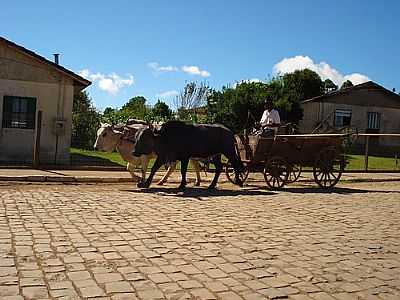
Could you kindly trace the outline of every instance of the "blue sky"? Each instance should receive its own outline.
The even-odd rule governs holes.
[[[183,88],[187,81],[205,81],[212,87],[218,89],[241,80],[265,80],[274,75],[306,67],[313,69],[323,77],[330,77],[339,84],[346,79],[360,82],[370,79],[390,89],[395,88],[400,91],[399,62],[400,46],[400,1],[288,1],[214,1],[210,0],[194,1],[164,1],[160,0],[146,1],[117,0],[113,1],[27,1],[15,0],[3,3],[0,12],[0,35],[52,60],[52,53],[60,52],[62,65],[91,79],[93,83],[88,90],[97,108],[102,109],[108,106],[119,107],[132,97],[138,95],[146,96],[150,105],[160,98],[172,105],[174,95]]]

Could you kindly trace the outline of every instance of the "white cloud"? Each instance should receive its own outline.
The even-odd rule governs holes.
[[[349,75],[345,75],[344,78],[345,80],[349,80],[354,84],[359,84],[371,80],[368,77],[362,74],[357,73],[353,73]]]
[[[89,69],[84,69],[80,71],[79,70],[78,74],[83,77],[94,82],[97,82],[98,87],[102,90],[114,95],[118,93],[120,89],[126,86],[130,86],[134,84],[134,79],[132,75],[128,74],[126,78],[124,78],[114,72],[108,75],[100,73],[91,73]]]
[[[180,70],[177,67],[173,66],[161,66],[156,62],[151,62],[147,64],[149,68],[150,68],[154,71],[158,73],[173,72],[177,72]]]
[[[185,66],[182,66],[181,70],[186,73],[193,75],[198,75],[202,77],[209,77],[211,75],[208,71],[204,70],[202,70],[197,66],[189,66],[183,65]]]
[[[156,95],[158,97],[163,98],[167,98],[171,97],[176,96],[180,93],[179,92],[175,90],[170,90],[168,91],[162,92]]]
[[[177,72],[181,71],[192,75],[197,75],[203,77],[208,77],[212,75],[209,72],[205,70],[201,70],[198,66],[186,65],[183,66],[179,68],[175,66],[170,65],[168,66],[161,66],[159,63],[155,62],[151,62],[147,64],[148,67],[153,70],[155,74],[165,73],[170,72]]]
[[[282,59],[281,61],[274,65],[273,69],[274,73],[278,74],[282,74],[294,72],[296,70],[310,69],[320,75],[321,79],[324,80],[329,78],[336,84],[340,86],[344,81],[349,80],[355,85],[371,80],[367,76],[362,74],[356,73],[344,75],[334,68],[325,62],[315,63],[310,57],[306,56],[299,56],[301,55]]]

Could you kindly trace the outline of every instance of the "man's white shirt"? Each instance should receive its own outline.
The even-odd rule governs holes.
[[[260,122],[263,127],[266,126],[268,126],[274,124],[280,124],[280,117],[278,111],[274,109],[270,110],[272,111],[265,110],[263,114]],[[274,128],[277,132],[277,127]]]

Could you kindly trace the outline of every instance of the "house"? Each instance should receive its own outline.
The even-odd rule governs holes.
[[[0,36],[0,163],[30,163],[33,159],[35,145],[40,158],[40,162],[44,164],[60,164],[69,162],[69,151],[71,139],[72,113],[73,97],[92,83],[58,64],[58,55],[54,63],[35,53]],[[39,114],[41,118],[41,124],[37,123]],[[40,139],[37,135],[40,130]]]
[[[303,118],[300,122],[299,127],[300,131],[304,133],[319,132],[337,132],[349,130],[360,133],[400,133],[400,95],[381,86],[371,81],[316,97],[303,101],[302,105],[304,112]],[[374,137],[371,142],[377,146],[395,147],[400,146],[400,139],[391,137]],[[360,145],[364,142],[362,138],[356,141]]]

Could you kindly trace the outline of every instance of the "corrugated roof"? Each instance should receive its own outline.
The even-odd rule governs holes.
[[[33,58],[38,60],[43,63],[49,65],[54,68],[58,70],[60,72],[70,77],[74,80],[74,86],[77,82],[78,84],[76,85],[82,85],[85,87],[89,86],[92,82],[88,80],[75,73],[74,72],[63,67],[30,50],[15,43],[5,38],[0,36],[0,42],[4,42],[5,43],[10,47],[27,55]]]
[[[367,82],[342,89],[319,96],[308,99],[301,102],[302,103],[316,102],[320,102],[324,101],[329,98],[337,96],[342,95],[348,94],[356,90],[366,89],[369,90],[379,90],[393,96],[397,96],[400,102],[400,95],[397,94],[387,89],[372,81],[367,81]]]

